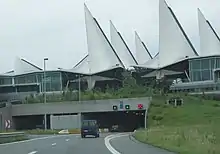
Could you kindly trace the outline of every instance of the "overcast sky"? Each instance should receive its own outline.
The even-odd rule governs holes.
[[[13,69],[14,61],[15,57],[17,56],[25,59],[42,68],[44,57],[48,57],[49,60],[47,65],[49,69],[54,69],[58,67],[66,68],[67,69],[72,67],[83,57],[87,54],[86,37],[85,28],[83,0],[11,0],[0,0],[0,72],[5,72]],[[121,33],[133,53],[135,53],[134,38],[134,31],[136,30],[153,55],[158,52],[158,28],[159,0],[87,0],[86,3],[93,15],[99,22],[107,36],[109,37],[109,20],[111,19],[116,27]],[[219,35],[220,33],[220,22],[219,18],[220,10],[220,0],[167,0],[168,5],[170,5],[196,49],[199,53],[199,47],[197,9],[199,7],[205,16],[211,23]]]

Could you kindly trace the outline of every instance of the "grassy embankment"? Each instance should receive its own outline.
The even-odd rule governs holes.
[[[142,142],[150,144],[182,154],[215,154],[220,153],[220,102],[215,101],[211,100],[205,100],[200,98],[185,96],[184,99],[184,105],[180,107],[174,107],[165,105],[165,100],[168,98],[160,97],[154,97],[148,115],[148,119],[149,130],[139,130],[133,135],[136,139]]]

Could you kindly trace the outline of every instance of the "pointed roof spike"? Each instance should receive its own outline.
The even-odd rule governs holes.
[[[202,56],[219,55],[220,55],[220,40],[217,34],[214,29],[209,22],[204,16],[200,9],[198,7],[198,16],[199,26],[200,44],[200,55]]]
[[[31,63],[23,59],[21,59],[18,57],[16,57],[14,64],[14,69],[15,75],[23,74],[25,73],[29,73],[33,72],[42,71],[42,69]]]
[[[77,63],[78,64],[74,66],[71,70],[72,72],[84,74],[90,74],[90,70],[89,67],[90,69],[89,62],[89,55],[86,55],[81,61]]]
[[[136,57],[138,61],[139,64],[143,64],[151,59],[152,59],[152,57],[149,51],[145,45],[144,42],[142,42],[139,36],[135,30],[135,39],[136,53]]]
[[[166,1],[162,0],[160,0],[159,3],[159,67],[163,67],[172,64],[190,57],[198,56],[197,52],[188,38],[182,27],[176,17],[172,10],[166,3]]]
[[[138,64],[132,53],[124,40],[121,35],[117,30],[111,20],[110,21],[110,30],[111,38],[111,42],[113,46],[116,51],[116,52],[119,56],[126,68],[130,68],[131,65],[136,65]]]
[[[78,62],[73,68],[75,68],[82,64],[88,57],[89,55],[88,54]]]
[[[94,74],[102,71],[111,69],[119,67],[124,67],[120,59],[116,53],[114,49],[105,35],[100,26],[89,10],[85,4],[84,3],[85,19],[86,27],[87,41],[88,51],[89,57],[88,55],[89,63],[89,67],[90,65],[89,71],[90,69],[90,74]]]

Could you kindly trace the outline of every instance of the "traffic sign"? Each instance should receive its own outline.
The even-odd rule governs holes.
[[[5,128],[11,128],[11,121],[9,120],[5,120]]]
[[[125,109],[128,110],[130,109],[130,105],[125,105]]]
[[[123,101],[120,101],[119,107],[121,108],[119,109],[123,109],[124,108]]]
[[[118,110],[118,107],[115,105],[113,105],[113,110]]]

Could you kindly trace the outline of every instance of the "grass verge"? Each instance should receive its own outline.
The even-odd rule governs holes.
[[[136,139],[144,143],[152,144],[152,145],[173,151],[182,154],[215,154],[220,153],[220,111],[219,102],[214,101],[210,100],[204,100],[200,98],[190,97],[183,96],[184,100],[184,105],[180,107],[174,107],[165,105],[165,101],[167,98],[158,97],[154,99],[150,107],[148,114],[148,120],[149,130],[139,130],[133,135]]]
[[[16,137],[4,138],[0,138],[0,144],[13,142],[25,140],[28,140],[28,137],[26,136],[18,136]]]
[[[60,134],[58,133],[62,130],[51,130],[47,129],[49,130],[37,129],[33,129],[35,130],[27,130],[26,132],[27,134],[36,135],[49,135]],[[69,132],[71,134],[79,134],[80,132],[80,130],[78,129],[70,129]]]

